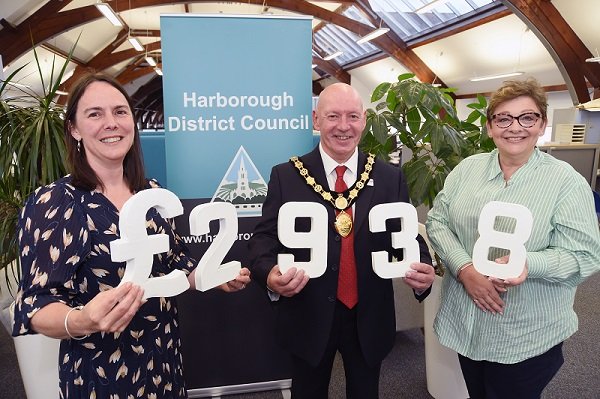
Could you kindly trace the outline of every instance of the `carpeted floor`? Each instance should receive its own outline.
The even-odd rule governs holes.
[[[564,399],[568,398],[589,399],[600,399],[600,311],[600,273],[589,279],[579,287],[576,299],[575,308],[580,320],[579,331],[564,344],[565,363],[555,378],[546,389],[542,399]],[[382,370],[380,395],[382,399],[431,399],[426,388],[424,350],[424,339],[420,330],[410,330],[397,333],[395,348],[384,362]],[[0,328],[0,399],[26,399],[20,377],[12,340],[4,329]],[[343,369],[340,362],[336,360],[330,388],[330,399],[344,399],[344,386]],[[283,395],[280,391],[265,392],[228,396],[229,399],[272,399],[289,398],[288,394]]]

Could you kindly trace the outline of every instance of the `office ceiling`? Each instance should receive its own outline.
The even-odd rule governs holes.
[[[132,95],[141,114],[149,110],[160,117],[148,121],[148,127],[161,123],[162,101],[162,79],[145,60],[146,53],[160,61],[160,13],[313,15],[313,91],[316,95],[330,81],[357,82],[369,91],[382,81],[395,79],[398,74],[409,71],[424,81],[433,82],[456,88],[458,98],[493,91],[502,80],[472,82],[470,78],[518,71],[537,78],[550,91],[568,90],[574,103],[586,102],[592,97],[600,97],[600,63],[589,63],[586,59],[600,55],[600,30],[597,19],[600,14],[600,0],[451,0],[422,17],[414,13],[415,8],[432,0],[364,0],[346,1],[250,0],[240,2],[133,0],[105,0],[119,15],[125,24],[123,28],[113,26],[95,7],[96,0],[0,0],[0,49],[6,77],[23,65],[28,64],[16,77],[28,90],[42,91],[32,47],[32,39],[47,82],[53,65],[58,68],[74,45],[73,58],[66,71],[75,73],[64,83],[64,91],[86,69],[102,70],[118,78]],[[352,41],[381,25],[393,28],[389,33],[361,46]],[[327,62],[322,58],[339,47],[344,47],[343,41],[347,42],[344,56]],[[145,48],[141,53],[133,49],[127,39],[128,35],[138,37]]]

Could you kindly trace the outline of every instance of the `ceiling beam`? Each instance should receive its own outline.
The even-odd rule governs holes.
[[[131,29],[129,33],[131,36],[142,37],[160,37],[160,30],[155,30],[135,29]]]
[[[87,6],[60,12],[58,12],[73,0],[58,1],[54,0],[49,2],[25,21],[17,26],[13,32],[6,29],[0,30],[0,52],[3,56],[6,66],[31,48],[31,39],[27,40],[27,31],[31,30],[34,44],[43,42],[65,31],[102,17],[102,15],[94,5]],[[305,0],[269,0],[269,6],[303,14],[310,15],[345,28],[362,37],[373,29],[370,26],[360,23],[342,15],[317,6]],[[416,54],[389,34],[373,40],[381,49],[415,73],[420,80],[431,82],[436,76]],[[164,5],[164,0],[113,0],[111,6],[120,12],[145,7]],[[211,2],[208,0],[184,1],[171,1],[170,4],[179,4]],[[265,0],[246,0],[249,4],[263,5]],[[351,4],[354,2],[345,2]]]
[[[326,61],[319,57],[313,57],[312,62],[317,65],[318,68],[325,72],[339,81],[345,83],[350,84],[351,80],[350,74],[340,66],[336,63],[332,63],[331,61]]]
[[[9,64],[17,58],[32,48],[32,44],[35,46],[63,32],[94,20],[103,17],[96,7],[92,5],[61,12],[58,12],[73,0],[56,1],[58,0],[51,0],[20,24],[13,30],[5,29],[0,30],[0,52],[3,56],[5,65]]]
[[[65,60],[69,58],[69,54],[53,45],[50,44],[46,42],[39,45],[44,49],[65,59]],[[71,55],[70,60],[72,62],[79,66],[81,66],[86,65],[84,61],[78,58],[77,58],[73,55]]]
[[[147,75],[151,73],[155,73],[154,67],[149,66],[145,66],[129,65],[126,69],[116,76],[117,81],[123,85],[133,81],[139,78]]]
[[[461,33],[507,16],[514,14],[506,6],[498,2],[494,2],[473,14],[473,17],[464,19],[457,22],[452,22],[444,24],[440,27],[418,36],[408,42],[407,45],[412,49]]]
[[[158,90],[162,91],[162,80],[157,76],[156,78],[152,79],[148,82],[140,87],[135,93],[133,93],[131,97],[135,108],[141,105],[143,102],[149,95]]]
[[[593,57],[591,53],[550,1],[540,0],[502,0],[536,35],[544,45],[556,63],[567,85],[574,104],[583,103],[590,100],[586,79],[596,88],[600,87],[600,63],[586,63],[585,58]]]

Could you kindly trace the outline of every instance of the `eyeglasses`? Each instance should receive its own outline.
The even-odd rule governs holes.
[[[538,120],[541,116],[541,114],[536,112],[527,112],[517,116],[513,116],[509,114],[496,114],[492,116],[492,120],[494,120],[497,127],[504,129],[510,127],[516,119],[521,126],[525,128],[529,128],[535,125]]]

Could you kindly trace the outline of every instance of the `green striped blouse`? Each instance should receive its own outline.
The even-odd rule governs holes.
[[[447,270],[442,283],[442,303],[433,327],[442,344],[473,360],[486,360],[500,363],[513,364],[541,354],[570,336],[577,330],[578,321],[573,306],[576,286],[589,276],[600,270],[600,235],[591,190],[585,179],[568,164],[540,151],[536,148],[527,163],[515,172],[509,181],[505,182],[499,164],[497,150],[472,156],[462,161],[447,177],[443,190],[438,194],[428,215],[426,226],[433,247],[442,260]],[[455,277],[459,267],[471,261],[473,247],[478,237],[477,227],[479,214],[484,205],[493,200],[525,205],[533,213],[533,228],[529,240],[525,243],[529,274],[524,283],[501,294],[506,306],[503,314],[485,313],[477,308]],[[511,223],[515,219],[498,217],[493,228],[503,231],[511,231]],[[492,256],[504,255],[499,251]]]

